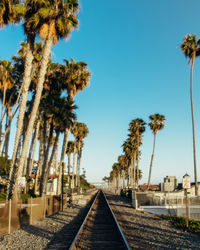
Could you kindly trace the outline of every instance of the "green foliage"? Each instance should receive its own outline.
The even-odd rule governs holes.
[[[200,221],[196,221],[196,220],[189,219],[189,225],[187,229],[186,224],[186,219],[183,217],[176,216],[172,215],[161,215],[160,217],[164,219],[166,219],[172,222],[172,224],[178,228],[180,228],[186,231],[188,231],[194,233],[200,234]]]
[[[6,199],[6,193],[0,193],[0,201],[5,201]]]
[[[83,190],[87,190],[92,188],[92,185],[88,183],[86,179],[81,176],[80,179],[81,177],[80,182],[80,186]]]
[[[8,175],[9,174],[10,164],[11,160],[8,160],[6,157],[0,156],[0,176]]]

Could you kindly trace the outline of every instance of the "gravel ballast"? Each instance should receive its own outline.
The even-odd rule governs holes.
[[[88,208],[78,205],[73,204],[70,208],[66,208],[63,212],[60,212],[35,223],[31,225],[25,226],[19,230],[14,232],[9,235],[7,235],[0,239],[0,250],[11,249],[18,249],[22,250],[31,249],[67,249],[73,239],[74,236],[79,228],[80,224],[85,213]]]
[[[132,208],[131,203],[127,198],[121,197],[110,193],[106,193],[107,198],[125,236],[132,250],[133,249],[200,249],[200,236],[180,230],[174,227],[169,221],[162,219],[155,215],[146,212],[138,211]],[[63,211],[28,226],[26,226],[0,239],[0,250],[11,249],[18,249],[22,250],[27,249],[69,249],[70,244],[79,228],[85,214],[89,206],[79,205],[79,203],[71,206]]]
[[[175,228],[169,221],[162,219],[155,215],[146,212],[138,211],[132,208],[131,203],[127,198],[121,197],[107,192],[106,196],[125,236],[129,244],[132,249],[200,249],[200,236],[198,235],[186,232],[180,229]]]

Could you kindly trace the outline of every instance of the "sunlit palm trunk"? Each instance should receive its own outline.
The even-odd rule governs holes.
[[[60,194],[61,193],[61,189],[62,173],[62,164],[64,163],[65,153],[66,155],[67,146],[69,135],[69,129],[67,129],[69,128],[65,129],[64,137],[63,139],[63,143],[61,155],[59,167],[59,173],[57,187],[57,194]]]
[[[69,153],[68,156],[68,184],[70,180],[70,174],[71,160],[71,153]]]
[[[34,194],[38,193],[37,192],[38,180],[39,175],[41,171],[40,171],[42,167],[43,150],[43,148],[40,143],[39,158],[37,168],[35,176],[34,190]]]
[[[71,187],[72,191],[74,187],[74,174],[75,170],[76,158],[76,146],[74,146],[73,159],[73,163],[72,174]]]
[[[43,56],[41,63],[41,67],[39,72],[39,76],[36,91],[36,93],[30,118],[27,129],[23,147],[21,157],[19,163],[19,165],[18,170],[16,175],[17,179],[22,175],[22,170],[25,158],[27,153],[29,142],[29,141],[34,124],[37,112],[40,102],[42,92],[43,88],[43,85],[45,77],[46,71],[50,56],[52,43],[52,39],[50,35],[51,34],[49,34],[46,42],[44,47]],[[14,186],[17,188],[17,185]]]
[[[46,193],[47,191],[47,184],[49,172],[53,162],[53,160],[55,156],[57,146],[59,142],[59,136],[60,132],[58,130],[56,133],[56,136],[53,147],[50,159],[46,165],[45,171],[46,175],[44,176],[42,188],[43,188],[41,192],[41,193],[43,197]]]
[[[36,149],[38,136],[40,124],[40,123],[39,119],[36,126],[35,136],[33,145],[34,145],[31,159],[29,169],[29,176],[31,174],[33,166],[34,160]]]
[[[40,191],[41,196],[43,196],[45,194],[46,184],[48,180],[49,171],[48,170],[48,166],[49,152],[51,144],[51,142],[53,135],[53,121],[50,126],[50,130],[49,135],[47,147],[45,152],[44,153],[44,160],[42,169],[43,169],[41,178]]]
[[[152,169],[154,156],[155,150],[156,136],[156,134],[154,134],[154,137],[153,150],[151,158],[150,167],[149,171],[149,175],[147,189],[149,189],[151,179]]]
[[[193,101],[193,86],[192,88],[193,82],[193,74],[194,62],[194,58],[192,58],[191,72],[190,83],[190,91],[191,107],[192,123],[193,139],[193,149],[194,170],[195,186],[195,195],[198,196],[198,189],[197,176],[196,159],[196,153],[195,136],[195,123],[194,118]]]
[[[27,161],[27,167],[24,172],[25,172],[26,176],[26,178],[28,178],[30,174],[30,165],[33,153],[34,145],[35,141],[36,142],[35,138],[36,140],[36,129],[35,129],[33,134],[32,136],[31,143],[29,151],[29,155]]]
[[[82,156],[82,147],[80,150],[79,160],[78,169],[78,188],[80,188],[80,183],[81,185],[80,180],[80,171]]]
[[[29,88],[31,80],[31,76],[33,57],[34,59],[33,54],[31,48],[31,44],[27,42],[27,50],[25,60],[25,65],[23,81],[22,86],[23,84],[22,95],[21,100],[19,108],[19,112],[17,124],[17,131],[16,133],[14,146],[11,165],[10,167],[9,180],[9,182],[7,192],[7,199],[9,199],[12,197],[13,189],[13,183],[17,184],[16,183],[15,178],[16,169],[17,153],[19,146],[21,133],[22,131],[24,116],[26,110],[26,106]]]
[[[79,161],[80,157],[79,156],[79,151],[77,154],[76,167],[76,172],[75,185],[77,188],[78,184],[78,175]]]

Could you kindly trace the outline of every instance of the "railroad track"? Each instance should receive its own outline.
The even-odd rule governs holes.
[[[84,250],[85,249],[111,249],[115,250],[120,249],[130,249],[130,248],[123,234],[111,208],[110,207],[105,196],[102,191],[99,191],[96,196],[80,228],[71,245],[69,249],[71,250],[78,249]]]

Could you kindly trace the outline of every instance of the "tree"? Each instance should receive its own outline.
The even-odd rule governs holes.
[[[19,0],[1,0],[0,5],[0,26],[3,27],[6,25],[8,25],[10,23],[16,23],[20,22],[20,19],[23,18],[24,14],[24,8],[23,4],[20,4],[21,1]]]
[[[122,172],[123,184],[123,188],[125,187],[126,173],[127,169],[128,171],[129,162],[128,157],[125,155],[121,155],[118,157],[118,161],[120,165]]]
[[[194,119],[193,100],[193,74],[194,64],[196,57],[200,55],[200,47],[199,49],[200,40],[197,41],[196,39],[196,35],[195,34],[193,35],[187,34],[189,35],[186,35],[183,42],[180,47],[184,54],[186,58],[189,58],[189,64],[191,64],[190,79],[190,96],[191,106],[192,124],[193,142],[193,154],[194,168],[195,186],[195,194],[197,197],[198,193],[197,172],[196,163],[196,154],[195,135],[195,123]]]
[[[22,151],[17,170],[15,184],[15,188],[17,191],[17,187],[16,183],[18,178],[22,175],[22,171],[23,167],[25,161],[28,148],[29,140],[33,127],[39,105],[42,93],[47,67],[49,61],[51,50],[52,45],[57,43],[60,38],[66,37],[70,34],[73,29],[77,27],[78,21],[76,17],[78,9],[78,1],[76,0],[56,1],[58,0],[48,1],[41,1],[37,0],[32,3],[34,1],[28,1],[27,8],[29,12],[27,10],[25,17],[26,18],[25,27],[31,28],[31,27],[35,28],[37,32],[39,32],[40,36],[45,43],[41,63],[36,91],[35,97],[32,110],[30,117],[29,123],[27,129]],[[10,190],[10,196],[12,196],[12,190]]]
[[[158,131],[164,128],[166,119],[165,120],[165,116],[157,113],[153,115],[148,116],[150,117],[148,118],[152,121],[148,123],[150,124],[148,124],[153,133],[154,137],[153,149],[150,165],[149,174],[148,183],[148,187],[147,187],[149,190],[149,185],[150,185],[152,169],[154,156],[155,151],[156,135]]]
[[[83,143],[83,139],[88,135],[89,131],[86,124],[78,122],[74,122],[72,129],[72,131],[71,131],[75,138],[75,144],[76,148],[74,148],[75,152],[76,152],[78,157],[77,158],[77,163],[76,180],[76,185],[77,183],[79,188],[80,186],[80,168],[82,153]],[[73,161],[73,169],[72,182],[72,186],[74,186],[74,165],[75,161]]]
[[[138,118],[136,119],[131,121],[129,125],[129,133],[130,131],[129,137],[136,141],[136,161],[137,163],[136,174],[137,184],[139,180],[139,162],[140,152],[139,148],[142,144],[142,135],[145,131],[145,128],[146,124],[143,120],[143,119]]]

